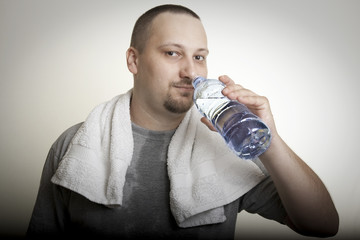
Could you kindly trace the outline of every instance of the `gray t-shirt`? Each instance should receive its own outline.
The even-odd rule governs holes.
[[[267,178],[240,198],[224,207],[227,220],[223,223],[189,228],[182,228],[178,227],[170,211],[169,198],[170,184],[167,172],[167,150],[174,131],[166,131],[160,132],[147,130],[133,124],[134,148],[133,158],[127,172],[124,188],[123,206],[116,208],[110,208],[90,201],[84,197],[63,187],[53,184],[50,180],[67,149],[68,145],[81,124],[77,124],[63,133],[53,145],[50,150],[44,166],[37,198],[28,229],[28,236],[98,236],[123,239],[233,239],[235,230],[237,213],[243,210],[253,213],[257,213],[267,218],[283,223],[286,213],[282,205],[271,178]]]

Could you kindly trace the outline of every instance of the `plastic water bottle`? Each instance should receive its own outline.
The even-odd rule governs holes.
[[[221,93],[225,86],[223,83],[215,79],[206,79],[202,77],[198,77],[193,80],[193,85],[195,89],[193,98],[196,106],[199,110],[201,114],[211,121],[213,125],[223,137],[229,148],[233,150],[237,156],[243,159],[253,159],[265,152],[270,145],[271,137],[270,130],[262,120],[251,112],[246,106],[234,100],[230,100]]]

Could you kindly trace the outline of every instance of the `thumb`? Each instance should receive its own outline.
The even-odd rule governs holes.
[[[212,124],[206,117],[202,117],[201,120],[201,122],[207,126],[211,131],[217,131]]]

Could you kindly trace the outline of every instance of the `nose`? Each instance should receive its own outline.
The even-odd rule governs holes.
[[[180,76],[181,78],[185,78],[193,80],[194,78],[198,76],[197,70],[196,69],[196,65],[193,59],[191,58],[184,58],[182,62],[181,68],[180,71]]]

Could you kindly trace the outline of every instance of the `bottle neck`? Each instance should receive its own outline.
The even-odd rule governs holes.
[[[196,77],[193,81],[192,84],[195,89],[196,87],[196,86],[202,82],[206,81],[206,78],[199,76],[200,77]]]

